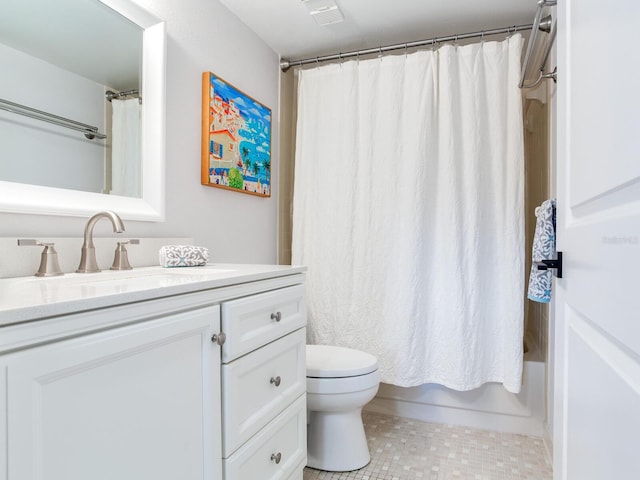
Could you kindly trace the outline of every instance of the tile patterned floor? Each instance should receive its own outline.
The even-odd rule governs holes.
[[[453,426],[426,423],[414,420],[365,412],[363,418],[372,460],[366,467],[352,472],[332,473],[305,468],[303,479],[308,480],[475,480],[552,480],[551,464],[542,439],[521,435],[500,433]]]

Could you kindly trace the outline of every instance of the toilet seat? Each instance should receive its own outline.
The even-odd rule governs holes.
[[[316,378],[335,379],[355,377],[370,374],[378,369],[378,362],[376,357],[370,354],[356,350],[342,347],[323,345],[306,345],[306,374],[307,378]]]
[[[315,394],[324,395],[352,393],[367,390],[375,387],[377,389],[380,382],[380,372],[376,370],[368,374],[352,377],[330,378],[307,377],[306,382],[306,389],[308,394]]]

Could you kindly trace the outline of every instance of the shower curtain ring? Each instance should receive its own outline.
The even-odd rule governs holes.
[[[316,62],[316,66],[319,67],[319,58],[317,55],[315,58]]]
[[[408,54],[407,50],[408,46],[407,48],[407,43],[405,43],[404,46],[405,59],[407,56],[407,52]]]

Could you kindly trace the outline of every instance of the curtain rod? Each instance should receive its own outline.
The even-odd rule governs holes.
[[[106,99],[110,102],[114,99],[117,99],[121,97],[128,96],[139,96],[139,90],[137,89],[133,89],[129,90],[120,92],[115,92],[111,90],[106,90],[105,95]]]
[[[60,126],[82,132],[87,139],[95,139],[93,138],[104,139],[108,137],[99,132],[97,127],[46,112],[2,99],[0,99],[0,110],[4,110],[13,113]]]
[[[434,37],[430,39],[416,41],[361,50],[352,51],[297,60],[280,60],[280,68],[285,73],[289,68],[312,63],[317,63],[335,60],[340,60],[351,57],[385,52],[429,45],[436,45],[440,43],[487,36],[530,30],[535,27],[533,23],[531,24],[517,25],[495,29],[438,37]],[[551,18],[547,17],[539,22],[539,29],[546,32],[551,31]]]

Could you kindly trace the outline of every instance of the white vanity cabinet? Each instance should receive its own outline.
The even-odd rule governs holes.
[[[302,471],[306,461],[306,384],[305,339],[306,312],[303,285],[296,285],[222,303],[222,329],[226,336],[223,352],[222,379],[223,469],[225,479],[250,480],[302,479]]]
[[[6,428],[5,449],[8,480],[138,479],[197,480],[220,478],[219,364],[220,347],[211,341],[212,334],[219,332],[219,305],[166,315],[160,318],[33,347],[0,357],[0,403],[6,402]],[[2,468],[0,478],[6,474]]]
[[[152,267],[121,275],[70,276],[59,279],[0,279],[0,362],[0,480],[111,480],[116,479],[157,480],[301,480],[306,458],[306,408],[304,267],[230,265],[208,269],[169,271]]]

